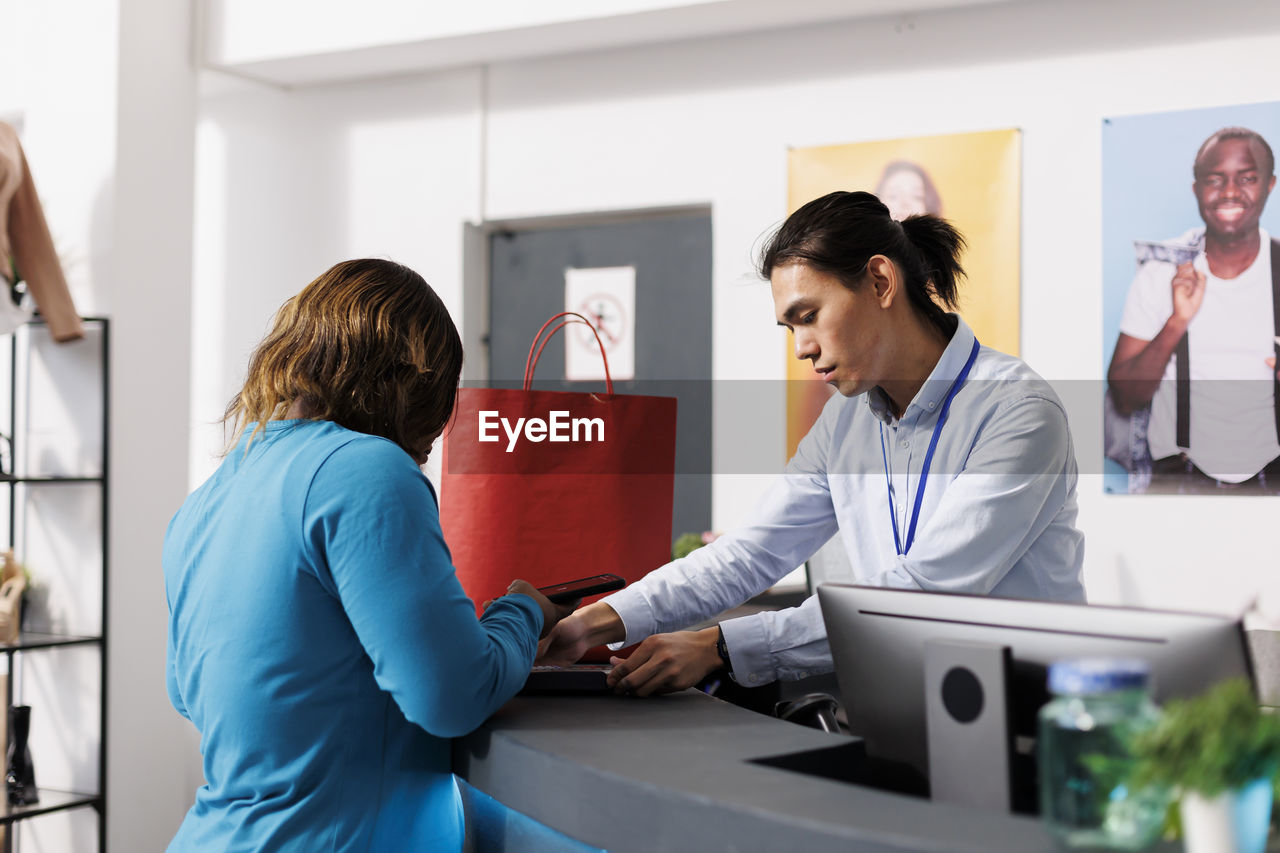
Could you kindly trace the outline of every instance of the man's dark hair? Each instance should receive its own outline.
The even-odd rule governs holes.
[[[1260,166],[1265,172],[1268,177],[1274,175],[1275,160],[1273,151],[1265,139],[1258,132],[1242,127],[1226,127],[1217,131],[1205,140],[1198,150],[1193,163],[1193,176],[1198,180],[1200,176],[1200,164],[1205,154],[1209,148],[1221,141],[1229,139],[1241,139],[1258,144],[1264,153],[1264,161]]]
[[[900,223],[892,219],[886,206],[873,193],[838,191],[811,201],[794,212],[771,237],[760,256],[759,274],[768,280],[774,268],[797,262],[833,276],[851,290],[859,289],[868,261],[877,253],[893,260],[904,274],[907,296],[915,309],[948,335],[954,328],[944,309],[956,307],[958,279],[965,275],[959,260],[966,241],[954,227],[941,218],[929,214],[909,216]]]

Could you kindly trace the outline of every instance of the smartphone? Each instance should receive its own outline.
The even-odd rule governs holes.
[[[553,603],[564,604],[589,596],[620,589],[626,585],[626,581],[621,577],[614,574],[601,574],[594,576],[539,588],[537,589]]]

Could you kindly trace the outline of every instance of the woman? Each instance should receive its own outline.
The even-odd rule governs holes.
[[[808,203],[792,214],[766,245],[760,271],[770,282],[778,323],[794,331],[797,358],[811,360],[815,373],[837,390],[781,477],[742,527],[559,623],[540,662],[561,663],[600,643],[642,643],[626,661],[616,659],[610,679],[616,690],[644,695],[689,687],[722,666],[741,684],[755,685],[830,671],[832,663],[816,595],[797,608],[733,619],[697,632],[676,631],[750,599],[802,563],[838,531],[858,584],[1074,601],[1082,600],[1083,537],[1075,526],[1077,469],[1065,411],[1051,388],[1018,359],[981,347],[964,321],[946,309],[956,307],[963,239],[946,221],[926,214],[895,222],[884,204],[867,192],[836,192]]]
[[[449,738],[471,731],[524,684],[540,637],[559,617],[552,604],[521,580],[479,618],[455,577],[441,532],[434,492],[419,468],[452,414],[462,359],[461,341],[442,301],[416,272],[385,260],[353,260],[334,266],[282,306],[271,331],[252,356],[245,385],[226,412],[236,436],[218,471],[183,504],[168,528],[162,557],[169,605],[168,688],[172,703],[200,729],[205,780],[169,851],[357,851],[461,849],[461,803],[451,776]]]
[[[911,215],[924,214],[941,215],[943,211],[941,199],[934,183],[923,167],[909,160],[895,160],[886,165],[877,184],[876,196],[888,207],[891,219],[902,221]]]

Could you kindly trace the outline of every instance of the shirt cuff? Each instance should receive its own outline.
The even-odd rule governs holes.
[[[616,650],[638,643],[652,634],[655,620],[651,605],[638,588],[629,587],[601,599],[601,603],[608,604],[619,616],[623,624],[625,635],[623,641],[607,644],[610,650]]]
[[[757,614],[727,620],[720,623],[720,627],[724,634],[725,642],[730,658],[731,675],[737,683],[747,686],[758,686],[777,680],[773,661],[773,657],[769,649],[763,621]]]
[[[493,601],[489,608],[484,611],[479,619],[483,622],[488,617],[499,617],[507,607],[511,606],[523,611],[527,615],[536,636],[540,634],[543,627],[544,616],[540,606],[532,597],[522,593],[501,596]]]

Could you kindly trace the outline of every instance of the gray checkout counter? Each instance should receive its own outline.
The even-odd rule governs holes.
[[[692,690],[653,699],[589,695],[517,696],[473,734],[454,741],[454,771],[475,788],[508,807],[571,838],[614,853],[666,851],[734,851],[835,850],[881,853],[892,851],[1047,853],[1059,850],[1037,820],[949,806],[760,763],[753,759],[808,754],[785,764],[838,765],[845,750],[859,746],[856,740],[768,717]],[[1175,844],[1151,849],[1177,850]]]

